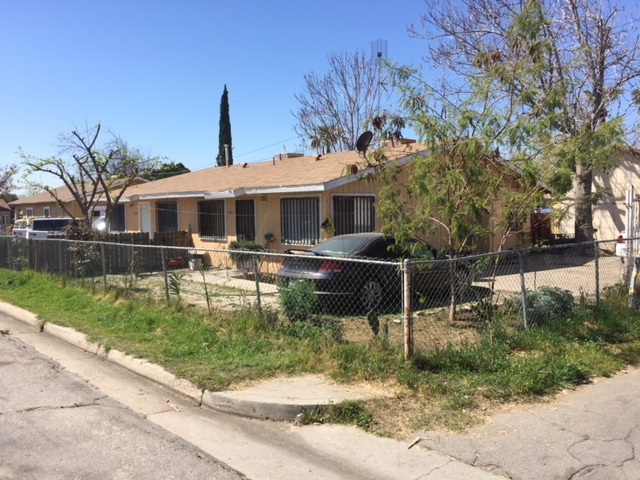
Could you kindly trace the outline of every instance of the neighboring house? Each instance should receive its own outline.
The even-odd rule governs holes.
[[[634,149],[627,149],[616,154],[613,162],[615,166],[611,170],[594,172],[592,189],[594,193],[599,190],[604,192],[593,208],[593,226],[596,231],[596,239],[601,240],[615,240],[621,232],[625,232],[626,218],[626,193],[632,185],[635,189],[636,232],[640,222],[637,205],[639,200],[640,188],[640,150]],[[561,210],[563,218],[557,225],[558,233],[567,236],[574,237],[575,207],[575,195],[573,191],[567,194],[565,199],[555,207]]]
[[[11,207],[2,199],[0,199],[0,233],[4,233],[7,231],[7,227],[11,226],[13,222],[13,211]]]
[[[362,168],[364,157],[357,152],[352,151],[308,157],[293,154],[277,155],[272,161],[210,168],[130,187],[121,201],[125,206],[126,230],[148,232],[151,237],[160,232],[185,231],[190,233],[192,245],[197,248],[226,248],[230,241],[237,239],[255,241],[275,251],[281,251],[292,246],[310,246],[332,235],[362,232],[379,231],[383,225],[376,213],[376,204],[380,190],[383,185],[380,181],[362,181],[368,172]],[[387,149],[387,155],[403,166],[398,181],[406,182],[413,154],[405,145]],[[479,243],[480,252],[498,248],[499,233]],[[523,235],[511,235],[504,248],[516,248],[523,244]]]
[[[10,204],[15,210],[15,217],[20,218],[43,217],[67,217],[68,215],[58,203],[55,197],[60,200],[72,214],[73,218],[78,218],[83,217],[79,206],[69,188],[65,187],[54,188],[55,198],[51,193],[44,191],[32,196],[26,197],[10,202]],[[112,231],[125,231],[124,205],[119,204],[115,206],[112,216]],[[106,208],[105,202],[99,199],[93,210],[93,217],[96,219],[104,215]],[[145,183],[148,181],[143,179],[138,179],[135,184]]]

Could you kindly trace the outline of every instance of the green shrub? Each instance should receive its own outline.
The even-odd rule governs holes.
[[[315,283],[308,281],[298,281],[281,286],[279,298],[280,305],[285,316],[290,322],[297,322],[306,321],[312,318],[317,306],[318,301],[318,297],[315,291]]]
[[[371,428],[374,422],[373,416],[367,411],[366,407],[362,401],[354,400],[347,400],[337,404],[332,404],[328,406],[325,414],[328,422],[341,424],[354,425],[365,430]]]
[[[320,341],[324,339],[337,342],[341,342],[343,337],[343,328],[339,321],[324,319],[311,318],[310,320],[304,321],[299,321],[283,326],[282,330],[284,334],[290,337],[298,339],[315,340]]]
[[[253,241],[239,240],[233,240],[228,245],[228,250],[233,250],[230,254],[231,261],[239,268],[245,268],[247,263],[253,260],[255,253],[249,253],[245,254],[238,251],[257,252],[262,252],[266,249],[261,245]]]
[[[561,289],[556,287],[543,286],[538,289],[533,291],[527,290],[525,296],[525,300],[527,308],[527,321],[529,325],[534,325],[539,326],[553,319],[568,315],[573,310],[575,303],[573,295],[570,291]],[[505,306],[508,310],[515,311],[522,315],[523,308],[521,295],[510,299],[505,302]]]

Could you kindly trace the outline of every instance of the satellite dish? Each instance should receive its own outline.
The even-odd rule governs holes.
[[[366,151],[373,137],[373,133],[370,131],[366,131],[360,135],[356,143],[356,150],[364,154]]]

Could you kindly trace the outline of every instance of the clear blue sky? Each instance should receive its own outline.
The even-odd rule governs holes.
[[[220,99],[225,83],[228,87],[235,164],[269,159],[277,153],[299,151],[301,143],[293,133],[295,102],[294,94],[302,91],[303,76],[312,71],[325,74],[328,54],[361,50],[370,55],[372,41],[386,40],[389,60],[417,64],[426,50],[426,42],[408,37],[406,26],[418,23],[425,4],[420,0],[327,0],[320,2],[305,0],[182,0],[54,0],[0,0],[0,165],[19,163],[18,146],[33,156],[44,157],[58,153],[54,144],[60,134],[100,122],[134,146],[152,155],[165,157],[195,170],[213,166],[217,155]]]

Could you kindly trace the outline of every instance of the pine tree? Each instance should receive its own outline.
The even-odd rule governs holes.
[[[217,166],[226,166],[226,161],[225,144],[228,145],[229,153],[229,165],[233,165],[233,156],[231,128],[229,112],[228,93],[227,88],[225,84],[220,104],[219,140],[219,152],[217,156]]]

